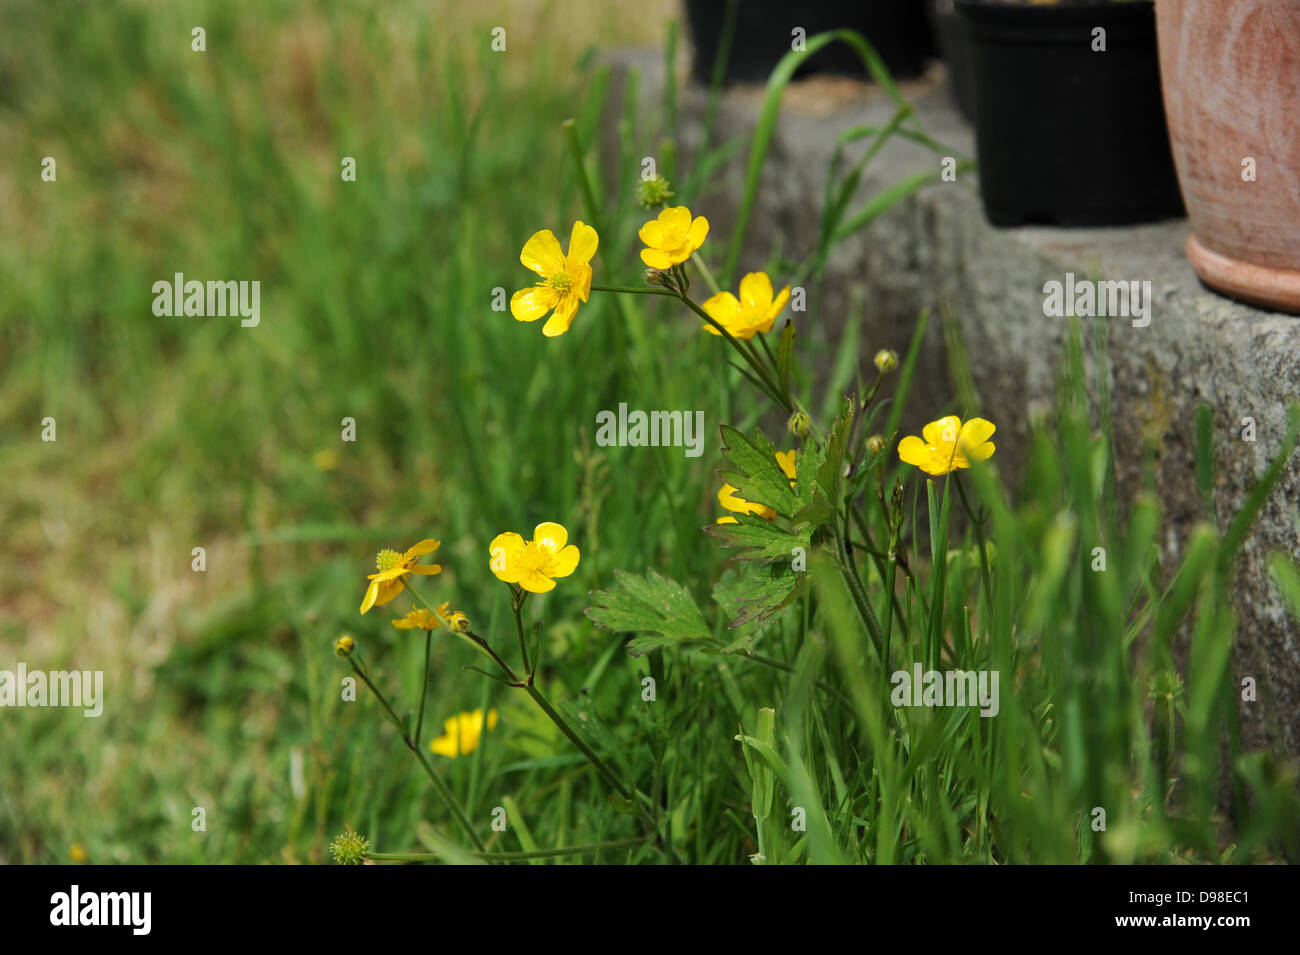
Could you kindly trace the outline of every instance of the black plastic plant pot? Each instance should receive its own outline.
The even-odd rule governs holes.
[[[913,77],[920,74],[928,57],[935,53],[935,44],[921,0],[806,0],[796,3],[785,0],[740,0],[723,83],[764,83],[782,57],[791,51],[796,29],[802,29],[806,39],[826,30],[845,28],[856,30],[868,40],[894,77]],[[685,0],[686,14],[694,50],[693,77],[702,84],[711,83],[730,0]],[[809,58],[795,75],[819,72],[867,78],[868,74],[856,52],[843,43],[832,43]]]
[[[938,45],[940,56],[948,68],[950,94],[962,116],[973,123],[975,115],[975,83],[970,40],[966,21],[956,11],[954,0],[928,0],[927,7]]]
[[[974,64],[979,175],[986,217],[996,226],[1051,224],[1066,226],[1122,225],[1181,216],[1183,209],[1163,109],[1155,31],[1154,6],[1148,1],[1057,6],[992,4],[970,0],[957,0],[957,8],[969,24]],[[1104,30],[1104,52],[1093,48],[1102,36]]]

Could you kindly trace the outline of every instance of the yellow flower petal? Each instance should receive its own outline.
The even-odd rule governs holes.
[[[379,582],[379,590],[378,595],[375,601],[375,606],[382,606],[390,602],[403,592],[405,588],[405,584],[400,579],[391,581],[383,581]]]
[[[516,320],[523,322],[531,322],[540,318],[555,306],[556,291],[548,286],[537,285],[517,291],[511,298],[510,309]]]
[[[533,234],[526,243],[521,252],[520,260],[523,265],[544,278],[564,270],[566,262],[558,240],[550,229],[543,229]]]
[[[365,615],[375,604],[379,593],[380,583],[375,581],[368,586],[360,607],[360,613]]]
[[[534,569],[522,576],[518,583],[523,589],[533,593],[542,593],[550,591],[556,586],[555,581],[545,576],[540,570]]]
[[[730,291],[722,291],[705,300],[701,306],[708,315],[725,326],[729,322],[734,321],[741,311],[741,303]]]
[[[765,313],[772,303],[773,291],[769,277],[764,272],[753,272],[745,275],[742,279],[739,286],[739,300],[747,307]]]
[[[407,550],[403,556],[403,562],[429,554],[436,550],[440,545],[440,541],[433,539],[424,539],[417,543]]]
[[[943,444],[955,444],[961,427],[961,422],[958,417],[950,415],[925,425],[922,432],[926,443],[937,447]]]
[[[652,247],[658,247],[662,241],[663,237],[663,227],[657,218],[646,222],[638,232],[638,236],[645,245]]]
[[[725,509],[739,513],[748,513],[752,505],[744,499],[738,496],[736,488],[728,483],[724,483],[717,496],[718,501]]]
[[[640,256],[644,264],[651,268],[665,270],[671,268],[675,261],[665,253],[657,249],[646,248],[641,250]]]
[[[930,455],[930,449],[922,440],[914,435],[908,435],[901,440],[898,445],[899,458],[905,463],[920,467],[929,461]]]
[[[490,568],[499,579],[508,583],[517,583],[520,575],[518,564],[524,545],[521,535],[515,532],[505,532],[495,537],[489,546]]]
[[[787,284],[776,297],[772,305],[767,314],[769,320],[768,329],[770,329],[771,325],[783,310],[790,297],[791,289]]]
[[[960,431],[960,443],[966,447],[974,447],[988,440],[996,430],[996,426],[985,419],[979,418],[971,418],[963,424]]]
[[[683,205],[664,209],[659,213],[658,220],[665,233],[688,233],[692,226],[691,215],[689,208]],[[707,233],[707,221],[704,227]]]
[[[547,337],[556,337],[567,332],[576,314],[579,304],[578,298],[572,294],[561,299],[557,304],[553,313],[543,327],[543,335]]]
[[[689,235],[692,252],[702,246],[706,238],[709,231],[709,225],[708,221],[705,217],[701,216],[696,218],[689,228]]]
[[[577,546],[569,545],[559,550],[547,564],[545,568],[547,575],[553,578],[560,578],[569,576],[574,572],[579,562],[580,555]]]
[[[570,266],[576,262],[586,264],[593,258],[598,248],[598,236],[595,228],[577,219],[572,228],[567,257]]]
[[[578,274],[574,275],[574,270],[571,265],[570,272],[573,282],[573,289],[583,303],[588,301],[593,277],[593,269],[587,265],[580,265],[577,270]]]
[[[708,315],[734,335],[740,315],[741,309],[740,303],[732,293],[723,290],[703,302],[701,307]],[[721,333],[711,325],[706,323],[704,327],[707,332],[720,337]]]
[[[776,452],[775,455],[777,461],[782,470],[791,481],[795,480],[796,476],[796,453],[793,449],[787,452]]]
[[[544,522],[537,525],[534,531],[533,541],[552,553],[556,553],[564,547],[568,540],[566,528],[555,522]]]

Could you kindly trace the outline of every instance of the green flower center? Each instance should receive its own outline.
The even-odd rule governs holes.
[[[562,293],[570,291],[573,285],[572,277],[566,271],[554,274],[548,278],[548,283],[551,288]]]
[[[400,561],[402,554],[391,549],[383,549],[376,556],[376,566],[379,572],[384,572],[395,566]]]

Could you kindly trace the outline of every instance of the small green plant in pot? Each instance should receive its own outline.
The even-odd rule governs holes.
[[[981,184],[986,214],[993,225],[1051,224],[1067,226],[1119,225],[1181,216],[1183,210],[1161,103],[1154,11],[1152,2],[1018,3],[957,0],[957,8],[970,28],[976,91],[976,123]]]

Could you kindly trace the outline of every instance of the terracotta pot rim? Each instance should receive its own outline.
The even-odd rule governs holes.
[[[1228,256],[1208,248],[1191,233],[1186,244],[1186,255],[1199,277],[1210,287],[1223,294],[1250,304],[1293,314],[1300,314],[1300,270],[1264,266]]]

